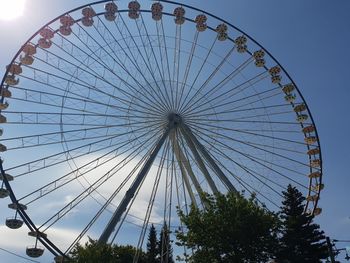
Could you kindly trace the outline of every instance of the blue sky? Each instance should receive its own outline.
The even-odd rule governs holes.
[[[319,133],[323,157],[323,181],[326,189],[322,192],[319,205],[323,208],[323,213],[316,219],[322,229],[332,238],[350,240],[350,214],[348,202],[350,196],[349,192],[350,180],[348,166],[350,159],[350,145],[348,137],[350,133],[349,103],[350,91],[347,77],[350,75],[350,29],[350,18],[348,14],[350,9],[350,2],[345,0],[334,1],[318,0],[305,1],[301,0],[292,1],[260,0],[226,0],[210,1],[188,0],[186,4],[193,5],[219,16],[246,32],[274,55],[295,81],[308,104],[311,111]],[[0,21],[1,40],[0,45],[0,66],[3,70],[20,47],[38,28],[51,19],[87,1],[54,0],[50,1],[38,0],[27,0],[24,16],[9,22]],[[5,262],[22,262],[12,257],[6,258]],[[7,215],[1,211],[0,220],[4,220]],[[150,5],[150,1],[140,1],[144,5]],[[12,249],[10,244],[4,248]],[[1,256],[8,256],[0,251]]]

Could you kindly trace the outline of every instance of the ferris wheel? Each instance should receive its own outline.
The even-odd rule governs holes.
[[[77,243],[91,236],[102,242],[124,242],[142,249],[149,224],[162,226],[165,222],[170,229],[183,229],[177,214],[177,208],[187,212],[191,204],[202,208],[201,193],[242,192],[255,195],[257,202],[271,210],[277,209],[281,202],[281,193],[291,183],[306,195],[305,212],[319,215],[322,209],[317,206],[322,188],[322,159],[317,131],[307,104],[293,80],[272,55],[247,34],[228,22],[203,10],[171,1],[157,1],[142,7],[138,1],[98,1],[72,10],[52,20],[37,31],[19,50],[7,68],[1,83],[0,120],[1,181],[0,196],[3,202],[10,200],[6,225],[13,230],[27,225],[34,246],[26,248],[27,256],[38,257],[44,253],[44,247],[60,260],[66,256]],[[57,230],[72,228],[77,229],[76,235],[63,245],[57,236]]]

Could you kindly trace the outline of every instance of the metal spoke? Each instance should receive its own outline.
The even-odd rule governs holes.
[[[126,3],[104,0],[81,6],[65,13],[46,24],[25,42],[9,64],[0,85],[0,111],[1,195],[9,196],[12,202],[8,207],[15,207],[15,220],[26,225],[35,239],[34,249],[41,253],[40,243],[59,260],[66,258],[76,245],[90,237],[101,243],[131,244],[135,249],[133,263],[138,262],[145,248],[145,238],[151,223],[164,230],[170,239],[176,230],[183,233],[187,231],[178,216],[178,208],[188,216],[190,208],[207,209],[205,194],[236,192],[251,195],[258,204],[271,211],[279,210],[282,194],[290,183],[306,196],[304,211],[315,216],[322,211],[318,206],[320,193],[324,186],[320,143],[315,123],[308,106],[298,87],[287,72],[271,54],[247,34],[227,21],[197,8],[167,0],[153,1],[148,8],[137,1]],[[66,241],[56,244],[57,228],[67,229],[72,227],[78,231],[75,236],[68,235]],[[158,245],[162,259],[168,252],[167,240]],[[194,250],[184,247],[174,249],[174,257],[182,253],[191,254]]]

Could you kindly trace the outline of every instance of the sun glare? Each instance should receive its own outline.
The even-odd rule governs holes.
[[[27,0],[0,0],[0,20],[12,20],[22,15],[24,10],[25,2]]]

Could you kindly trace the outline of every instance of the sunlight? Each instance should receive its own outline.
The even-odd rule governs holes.
[[[21,16],[23,13],[25,4],[25,0],[1,0],[0,3],[0,20],[12,20],[16,18]]]

